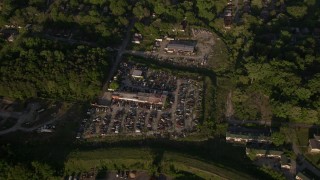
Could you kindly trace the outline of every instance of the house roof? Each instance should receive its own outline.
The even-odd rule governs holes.
[[[320,150],[320,142],[315,139],[309,139],[309,142],[311,149],[316,149]]]
[[[227,137],[236,138],[248,139],[263,140],[270,140],[270,137],[268,137],[262,134],[248,133],[244,133],[238,132],[240,133],[231,132],[227,132],[226,135]]]
[[[320,141],[320,136],[315,134],[314,133],[314,138],[318,141]]]
[[[295,176],[298,177],[303,180],[309,180],[311,179],[302,173],[300,172]],[[297,179],[297,178],[296,177],[296,179]]]
[[[263,149],[247,148],[246,147],[246,152],[249,152],[247,153],[251,152],[257,154],[262,154],[267,156],[269,155],[280,156],[284,153],[281,151],[275,150]]]
[[[281,155],[281,164],[284,165],[290,165],[291,162],[289,158],[285,155]]]
[[[190,52],[194,51],[194,49],[197,43],[197,41],[191,40],[172,40],[172,42],[171,40],[167,46],[168,49],[173,49],[179,51],[192,51]]]
[[[142,71],[140,70],[135,69],[133,70],[131,75],[134,76],[142,76]]]

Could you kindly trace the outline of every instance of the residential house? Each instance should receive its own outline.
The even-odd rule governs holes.
[[[233,18],[232,11],[228,10],[229,11],[226,11],[224,18],[224,26],[226,29],[230,29],[232,24]]]
[[[14,33],[10,35],[7,39],[8,42],[14,42],[14,41],[16,38],[16,33],[15,35]]]
[[[283,153],[282,151],[275,150],[263,149],[247,148],[246,149],[246,153],[247,155],[252,154],[253,154],[257,157],[265,157],[274,158],[278,158],[280,159]]]
[[[132,43],[139,44],[141,43],[142,39],[142,35],[138,33],[135,33],[133,37]]]
[[[319,153],[320,151],[320,142],[316,139],[309,139],[309,149],[310,153]]]
[[[131,73],[131,76],[134,78],[143,78],[142,71],[141,70],[133,69]]]
[[[237,132],[233,131],[235,132],[227,132],[226,135],[226,141],[229,142],[240,142],[245,143],[252,142],[267,143],[271,142],[271,141],[270,137],[265,135],[266,134],[255,132]]]
[[[281,155],[281,159],[280,164],[281,162],[281,168],[286,169],[291,169],[291,159],[285,155]]]
[[[298,180],[311,180],[311,179],[301,172],[300,172],[296,175],[295,179]]]

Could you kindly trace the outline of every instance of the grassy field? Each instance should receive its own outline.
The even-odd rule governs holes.
[[[180,172],[188,172],[204,179],[253,179],[248,175],[220,165],[211,164],[198,159],[195,157],[185,155],[178,153],[168,151],[160,152],[145,148],[112,148],[108,149],[103,149],[91,151],[79,151],[71,153],[68,157],[68,159],[65,164],[65,172],[66,174],[74,172],[89,171],[92,167],[99,168],[105,168],[109,170],[123,169],[146,170],[154,174],[155,169],[160,169],[161,173],[169,174],[174,177],[178,177]]]
[[[225,71],[233,69],[234,62],[232,62],[229,60],[227,47],[225,43],[216,35],[214,35],[215,43],[213,50],[210,54],[209,57],[209,62],[208,60],[209,65],[216,73],[225,72]]]
[[[295,130],[297,137],[297,141],[300,147],[302,147],[302,149],[301,150],[305,152],[307,150],[305,146],[308,146],[309,134],[309,129],[307,128],[298,128],[300,129],[295,129]]]

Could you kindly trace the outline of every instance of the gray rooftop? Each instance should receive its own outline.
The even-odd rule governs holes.
[[[197,41],[191,40],[172,40],[172,42],[171,40],[167,46],[168,49],[174,49],[176,51],[182,51],[189,52],[193,52],[195,47],[197,43]]]

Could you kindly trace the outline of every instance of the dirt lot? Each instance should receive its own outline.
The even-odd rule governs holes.
[[[151,56],[161,61],[170,62],[175,64],[191,66],[202,67],[207,67],[208,65],[208,57],[214,48],[215,43],[215,39],[212,33],[206,30],[200,29],[192,29],[192,34],[193,36],[189,39],[194,40],[198,41],[197,42],[195,53],[192,54],[188,53],[183,53],[179,52],[175,53],[168,53],[163,49],[167,47],[167,46],[169,42],[170,41],[165,39],[161,42],[159,47],[154,47],[154,51],[152,51]]]

